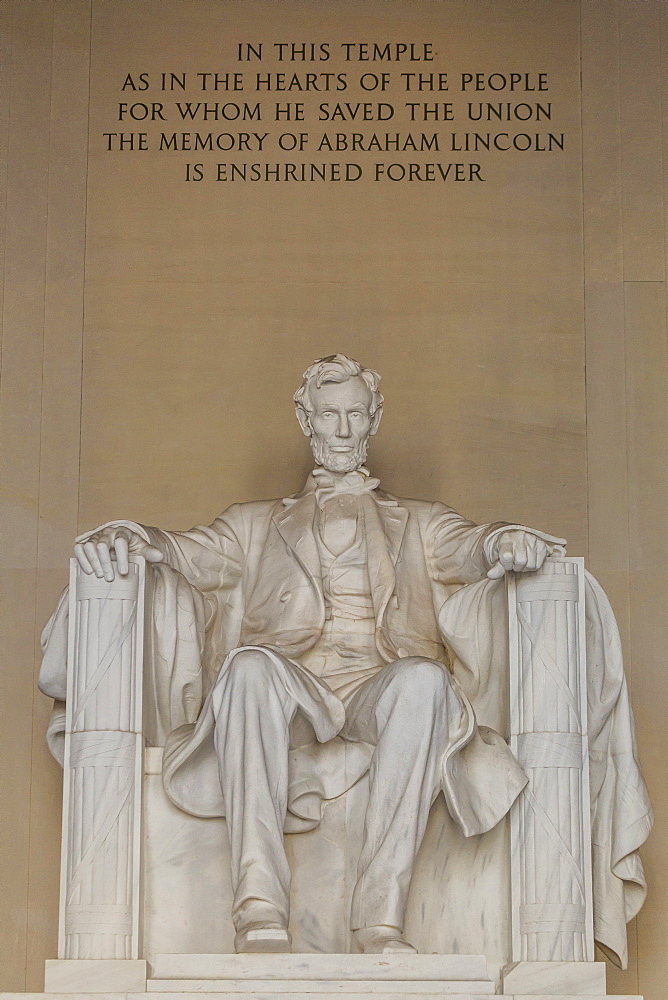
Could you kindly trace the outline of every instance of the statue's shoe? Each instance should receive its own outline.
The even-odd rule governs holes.
[[[359,929],[353,932],[354,939],[360,951],[365,954],[416,954],[418,950],[404,938],[400,929],[384,925],[377,925]]]
[[[234,943],[236,953],[289,953],[291,949],[291,937],[287,929],[283,924],[275,922],[256,921],[240,927],[235,936]]]

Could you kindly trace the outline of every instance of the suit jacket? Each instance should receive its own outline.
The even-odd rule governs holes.
[[[167,532],[153,528],[142,528],[143,535],[165,553],[166,561],[206,596],[210,609],[206,658],[210,683],[228,653],[243,644],[270,645],[292,660],[316,644],[324,626],[325,612],[319,554],[313,528],[317,511],[312,476],[303,491],[288,501],[276,500],[232,505],[208,527],[197,527],[185,532]],[[447,663],[448,657],[438,627],[437,614],[454,587],[483,579],[490,564],[487,554],[492,537],[506,527],[505,523],[477,526],[443,504],[396,498],[377,490],[360,498],[365,524],[369,574],[376,622],[376,642],[383,661],[389,662],[405,655],[422,655]]]

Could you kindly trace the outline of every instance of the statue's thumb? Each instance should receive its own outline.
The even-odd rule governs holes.
[[[164,557],[162,552],[154,546],[148,545],[143,553],[145,559],[149,562],[155,563],[163,561]]]

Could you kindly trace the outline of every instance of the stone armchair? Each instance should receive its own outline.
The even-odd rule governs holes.
[[[291,926],[295,956],[233,956],[228,846],[224,820],[190,817],[170,803],[161,785],[161,747],[151,711],[150,631],[144,626],[152,617],[152,569],[139,557],[132,557],[129,576],[108,582],[83,573],[72,559],[69,602],[62,863],[58,960],[47,963],[47,991],[130,991],[152,990],[207,989],[201,983],[220,979],[217,992],[232,992],[232,977],[242,975],[240,960],[258,959],[257,970],[275,969],[259,978],[276,982],[283,964],[294,979],[297,957],[311,970],[301,981],[336,977],[327,964],[341,958],[346,979],[378,978],[378,957],[349,955],[348,909],[362,830],[366,777],[326,805],[319,829],[286,837],[293,876]],[[508,665],[504,682],[510,746],[530,780],[507,819],[485,835],[466,839],[458,832],[440,796],[434,805],[412,880],[407,932],[423,954],[410,957],[423,971],[395,969],[397,980],[442,982],[444,991],[472,997],[500,990],[507,994],[605,994],[605,966],[594,962],[594,903],[592,885],[585,574],[581,558],[549,558],[540,572],[507,581]]]

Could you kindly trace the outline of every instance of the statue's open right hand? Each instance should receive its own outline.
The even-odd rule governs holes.
[[[91,533],[88,537],[76,543],[74,549],[77,560],[84,572],[110,582],[115,578],[116,569],[121,576],[127,575],[129,568],[129,554],[141,555],[149,562],[159,562],[163,560],[163,553],[129,528],[124,526],[108,526]],[[115,555],[115,564],[111,558]]]

